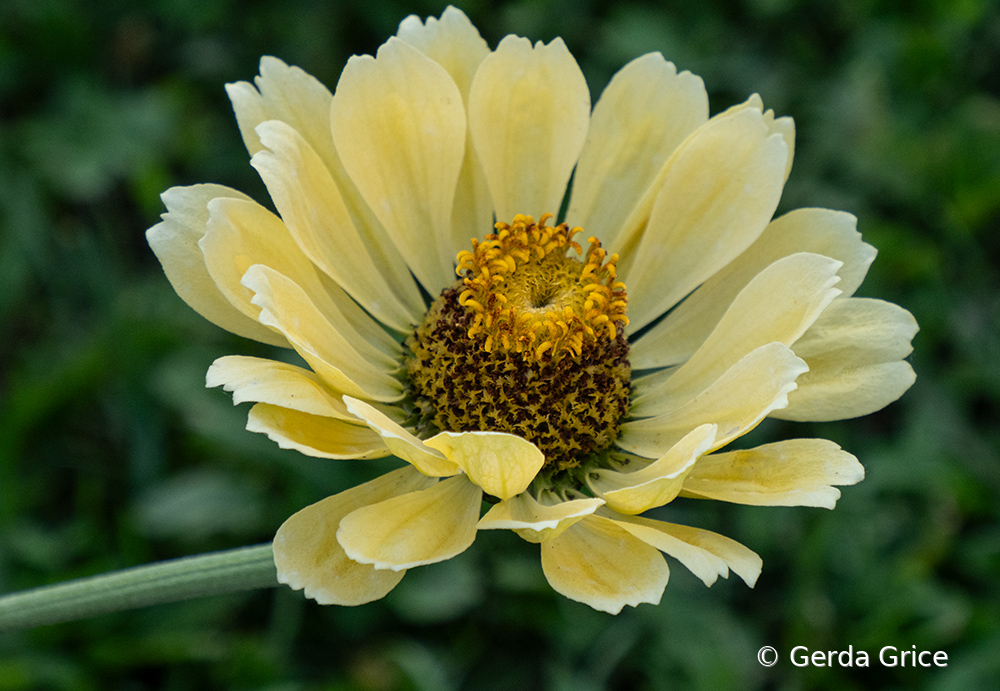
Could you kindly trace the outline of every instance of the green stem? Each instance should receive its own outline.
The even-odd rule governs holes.
[[[238,592],[278,586],[271,545],[263,544],[166,561],[0,596],[0,631],[63,622],[123,610],[217,594]]]

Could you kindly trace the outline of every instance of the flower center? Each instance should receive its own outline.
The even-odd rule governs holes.
[[[571,238],[582,229],[544,225],[552,214],[545,214],[537,225],[530,216],[517,215],[511,224],[496,223],[496,232],[472,243],[472,251],[459,252],[456,272],[462,279],[442,292],[407,343],[410,352],[406,362],[415,421],[421,436],[441,431],[506,431],[533,441],[546,456],[546,466],[558,471],[578,465],[583,457],[609,447],[618,436],[620,421],[629,409],[630,366],[624,328],[627,324],[625,285],[616,280],[617,255],[609,255],[593,237],[586,252]],[[566,255],[571,248],[578,257]]]

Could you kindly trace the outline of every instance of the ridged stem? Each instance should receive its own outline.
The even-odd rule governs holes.
[[[212,595],[273,587],[278,586],[271,545],[263,544],[165,561],[0,596],[0,631],[76,620],[101,614]]]

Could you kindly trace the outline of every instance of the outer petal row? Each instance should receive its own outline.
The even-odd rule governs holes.
[[[834,486],[855,484],[864,478],[864,469],[856,458],[831,441],[820,439],[794,439],[761,446],[756,448],[711,455],[701,458],[684,480],[682,495],[706,498],[743,504],[777,506],[812,506],[832,509],[841,493]]]

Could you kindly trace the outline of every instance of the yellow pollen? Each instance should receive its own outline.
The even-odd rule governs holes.
[[[566,223],[551,227],[545,225],[553,214],[544,214],[537,225],[532,216],[516,215],[511,224],[497,223],[493,234],[487,235],[484,240],[472,239],[472,251],[458,252],[456,273],[463,279],[464,288],[458,299],[460,305],[473,313],[474,318],[467,337],[481,340],[486,353],[499,348],[539,360],[556,358],[567,352],[579,357],[585,344],[595,342],[604,334],[612,341],[628,323],[626,286],[617,279],[617,254],[609,255],[594,236],[589,238],[586,252],[572,237],[583,230],[578,227],[570,229]],[[566,255],[571,248],[580,259]]]

